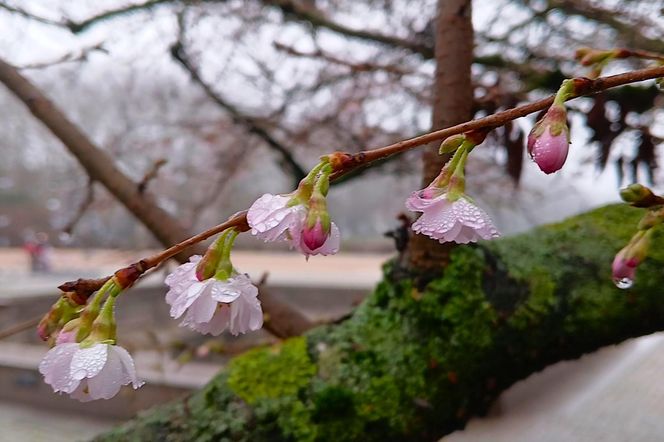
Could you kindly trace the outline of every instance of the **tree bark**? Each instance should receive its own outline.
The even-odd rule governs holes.
[[[648,259],[639,268],[636,284],[629,290],[618,290],[611,281],[611,259],[629,239],[643,211],[621,205],[606,207],[530,233],[473,246],[461,246],[452,251],[446,273],[418,291],[414,280],[397,278],[387,264],[385,278],[349,320],[339,325],[319,328],[275,346],[253,350],[232,360],[229,367],[200,391],[183,400],[150,411],[98,438],[102,441],[320,441],[433,441],[463,426],[471,416],[485,413],[494,399],[508,386],[556,361],[575,358],[600,347],[664,329],[664,303],[662,299],[664,256],[664,235],[655,235]]]
[[[432,130],[441,129],[472,119],[473,91],[471,79],[471,70],[474,44],[473,35],[471,0],[439,0],[437,14],[435,21],[435,51],[436,69],[433,88],[434,102],[432,116]],[[425,281],[438,273],[446,263],[452,246],[448,244],[441,244],[422,235],[414,235],[410,243],[409,254],[411,268],[423,277]],[[424,150],[423,159],[422,187],[427,186],[438,174],[449,156],[438,154],[439,143],[433,143]]]
[[[92,143],[86,135],[72,122],[36,87],[12,66],[0,58],[0,81],[28,107],[34,116],[50,129],[53,133],[76,158],[91,179],[100,183],[141,222],[153,233],[160,243],[167,247],[186,239],[191,235],[176,218],[158,206],[153,197],[146,192],[141,192],[139,184],[134,182],[118,169],[112,157],[105,151]],[[299,335],[314,325],[301,313],[286,303],[274,297],[264,289],[260,296],[269,319],[264,327],[279,337]],[[186,262],[192,253],[204,254],[206,248],[200,244],[177,255],[176,259],[181,262]]]

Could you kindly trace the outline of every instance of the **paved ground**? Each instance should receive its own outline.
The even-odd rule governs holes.
[[[488,417],[472,420],[464,431],[460,431],[442,439],[442,442],[473,442],[480,441],[503,442],[557,442],[566,441],[639,442],[656,442],[664,440],[664,383],[660,381],[664,372],[664,332],[627,341],[617,346],[611,346],[577,360],[558,363],[516,384],[501,396]]]
[[[43,411],[30,406],[4,401],[0,401],[0,442],[61,442],[84,441],[88,440],[105,429],[112,427],[117,421],[73,415],[69,413],[65,414],[52,411]]]

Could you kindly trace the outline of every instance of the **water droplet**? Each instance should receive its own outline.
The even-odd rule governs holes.
[[[634,282],[632,279],[626,278],[616,278],[615,280],[614,278],[614,283],[618,288],[623,289],[627,289],[633,286]]]

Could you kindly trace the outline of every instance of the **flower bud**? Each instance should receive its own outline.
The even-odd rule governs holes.
[[[652,192],[648,188],[640,184],[636,183],[630,185],[627,187],[620,190],[620,195],[623,201],[630,203],[637,203],[640,201],[647,199],[652,196]]]
[[[457,134],[449,137],[444,140],[441,144],[439,150],[439,154],[450,153],[455,151],[462,145],[466,138],[464,134]]]
[[[42,340],[46,341],[61,327],[77,315],[76,306],[72,304],[67,296],[62,296],[55,302],[51,308],[41,320],[36,328],[39,336]]]
[[[324,227],[324,224],[320,217],[315,222],[312,226],[307,225],[302,232],[302,239],[306,246],[311,250],[315,250],[319,248],[324,244],[328,237],[330,232],[330,228],[329,215],[327,218],[327,228]]]
[[[47,341],[53,332],[56,331],[63,313],[63,298],[59,298],[42,318],[37,327],[37,331],[39,336],[42,340]]]
[[[644,260],[648,252],[652,230],[641,230],[635,234],[627,245],[616,254],[612,264],[612,274],[615,284],[620,288],[629,288],[633,283],[637,266]]]
[[[79,326],[81,321],[80,318],[75,318],[65,324],[62,329],[58,334],[55,343],[56,345],[66,343],[70,343],[77,342],[76,338]]]
[[[530,155],[544,173],[549,174],[556,172],[564,165],[568,154],[570,140],[569,137],[569,130],[567,126],[566,113],[564,106],[554,104],[549,109],[545,115],[534,127],[529,134],[527,148]]]
[[[203,281],[212,277],[215,273],[222,255],[221,251],[217,246],[219,241],[215,241],[206,251],[202,259],[197,263],[195,272],[197,280]]]
[[[620,190],[620,195],[623,200],[624,201],[636,207],[647,207],[658,206],[664,204],[664,198],[654,194],[649,188],[637,183]]]

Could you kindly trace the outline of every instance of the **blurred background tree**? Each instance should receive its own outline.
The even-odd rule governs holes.
[[[104,2],[12,2],[0,1],[3,55],[37,83],[99,145],[112,154],[120,170],[154,196],[156,203],[194,231],[245,207],[262,192],[288,191],[320,154],[339,149],[354,152],[497,111],[555,91],[563,79],[582,72],[572,55],[579,45],[605,49],[618,46],[663,52],[659,1],[472,1],[468,0],[410,1],[300,1],[296,0]],[[430,440],[463,425],[470,415],[483,412],[499,392],[518,379],[557,360],[576,357],[599,346],[660,329],[664,313],[658,301],[660,282],[656,271],[635,292],[633,300],[616,297],[606,269],[600,265],[629,236],[620,226],[634,214],[611,209],[568,222],[561,231],[578,232],[563,244],[555,227],[479,249],[462,248],[450,260],[449,274],[423,290],[414,281],[396,279],[388,266],[385,281],[352,318],[335,327],[318,329],[272,350],[256,350],[232,363],[230,369],[189,400],[161,409],[108,436],[109,440],[150,440],[165,432],[184,441],[232,433],[251,440],[334,438],[341,433],[351,440],[367,430],[375,440]],[[508,233],[606,201],[619,184],[638,180],[657,181],[658,89],[637,84],[572,103],[573,144],[569,167],[555,177],[543,177],[524,161],[524,138],[533,121],[519,121],[495,131],[470,162],[470,191],[494,210],[500,228]],[[4,135],[0,199],[11,210],[0,219],[4,243],[19,243],[25,225],[54,232],[64,231],[59,241],[81,245],[153,245],[149,237],[103,189],[80,169],[8,94],[0,97],[9,116],[0,123]],[[427,182],[442,164],[429,148],[423,167],[415,151],[344,180],[331,195],[332,212],[349,239],[378,235],[391,227],[407,193]],[[449,250],[419,237],[410,252],[417,267],[438,266]],[[643,62],[631,60],[616,63],[612,69],[636,68]],[[269,370],[285,363],[278,377]]]
[[[202,228],[247,205],[262,191],[287,191],[320,154],[337,149],[359,151],[430,130],[435,96],[431,88],[435,73],[435,1],[340,0],[220,1],[74,2],[0,1],[3,56],[36,81],[100,145],[113,154],[122,170],[137,182],[161,163],[148,187],[162,207],[179,217],[187,227]],[[572,164],[557,178],[541,178],[524,159],[524,137],[533,121],[519,121],[497,131],[471,161],[471,191],[488,204],[503,231],[519,231],[541,221],[558,218],[614,198],[616,186],[640,179],[657,181],[658,111],[653,107],[659,96],[655,86],[633,86],[574,103]],[[662,51],[659,1],[503,1],[475,4],[472,73],[472,115],[483,115],[556,90],[563,77],[583,73],[572,56],[578,46],[615,47]],[[153,245],[149,235],[97,184],[90,185],[88,177],[6,92],[1,92],[4,112],[0,192],[5,209],[0,220],[0,238],[3,243],[20,244],[27,224],[59,234],[60,242],[82,245]],[[332,196],[332,211],[349,238],[377,236],[395,224],[392,215],[402,210],[402,197],[419,184],[418,151],[345,181]],[[632,60],[615,63],[615,69],[634,67],[642,62]],[[543,189],[560,204],[552,205],[541,199]],[[355,212],[357,199],[363,200],[363,214]],[[527,208],[538,200],[537,214]],[[78,210],[87,205],[96,210]]]

